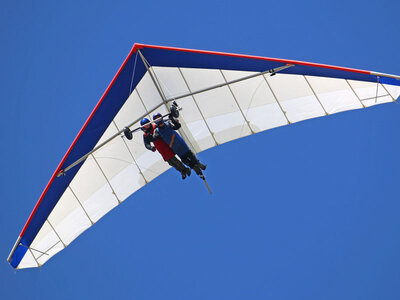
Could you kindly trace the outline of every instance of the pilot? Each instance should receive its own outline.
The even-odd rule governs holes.
[[[153,121],[156,123],[157,127],[154,131],[153,136],[154,139],[161,137],[164,142],[171,148],[174,153],[180,157],[181,161],[195,171],[198,176],[202,177],[203,175],[202,170],[206,170],[206,165],[202,164],[193,153],[179,134],[175,131],[182,127],[178,120],[170,115],[168,121],[164,122],[162,115],[159,113],[155,113],[153,116]]]
[[[143,131],[143,139],[145,147],[149,150],[155,152],[156,150],[160,153],[164,160],[171,166],[181,173],[183,179],[184,179],[191,174],[191,170],[184,165],[175,155],[169,146],[164,142],[162,138],[158,137],[154,138],[153,134],[154,134],[156,126],[155,124],[150,122],[147,118],[143,118],[140,123],[141,127]],[[154,146],[151,145],[152,142]]]

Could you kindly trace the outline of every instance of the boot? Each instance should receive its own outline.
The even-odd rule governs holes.
[[[189,168],[185,168],[185,172],[187,176],[190,176],[191,174],[191,169]]]
[[[187,177],[186,173],[187,174],[185,171],[181,173],[182,179],[183,180]]]
[[[200,176],[201,174],[202,176],[202,172],[199,165],[197,164],[193,166],[193,170],[197,173],[196,174]]]
[[[205,170],[207,166],[208,165],[205,165],[200,162],[198,162],[199,167],[203,170]]]

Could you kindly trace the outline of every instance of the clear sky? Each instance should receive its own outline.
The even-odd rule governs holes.
[[[198,156],[209,165],[206,174],[214,194],[209,195],[203,183],[194,176],[183,182],[173,170],[168,171],[113,210],[42,267],[15,272],[7,263],[6,258],[41,193],[68,148],[135,42],[207,50],[302,60],[370,70],[400,75],[399,32],[400,1],[243,1],[171,1],[5,1],[0,11],[1,148],[2,165],[0,176],[3,208],[0,212],[0,299],[7,299],[238,299],[400,299],[400,226],[399,153],[400,105],[391,103],[310,120],[271,130],[208,150]]]

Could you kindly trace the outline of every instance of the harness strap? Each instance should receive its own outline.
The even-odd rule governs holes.
[[[175,138],[175,134],[173,134],[172,137],[171,141],[169,145],[170,149],[171,148],[174,142]]]

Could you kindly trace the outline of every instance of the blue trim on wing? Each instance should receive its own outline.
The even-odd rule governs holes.
[[[284,65],[284,63],[280,62],[245,57],[227,56],[214,54],[193,52],[188,52],[165,49],[151,48],[143,48],[141,51],[151,66],[159,66],[197,68],[222,69],[261,72]],[[377,76],[368,74],[364,74],[350,71],[341,70],[297,64],[293,67],[284,70],[279,73],[329,77],[372,82],[377,82]],[[380,77],[380,82],[400,86],[400,80],[394,78]]]
[[[20,262],[24,256],[28,249],[29,248],[23,247],[25,246],[18,245],[11,259],[10,263],[13,268],[17,268]]]
[[[130,95],[130,90],[135,58],[133,54],[122,70],[90,121],[66,159],[62,168],[68,166],[92,150],[99,140],[109,125]],[[55,178],[48,190],[27,228],[20,242],[29,247],[42,226],[53,209],[84,162],[83,162],[71,169],[62,176]],[[137,61],[134,79],[132,86],[132,91],[146,73],[146,68],[140,60]],[[26,252],[26,247],[18,246],[11,259],[11,265],[16,268]]]

